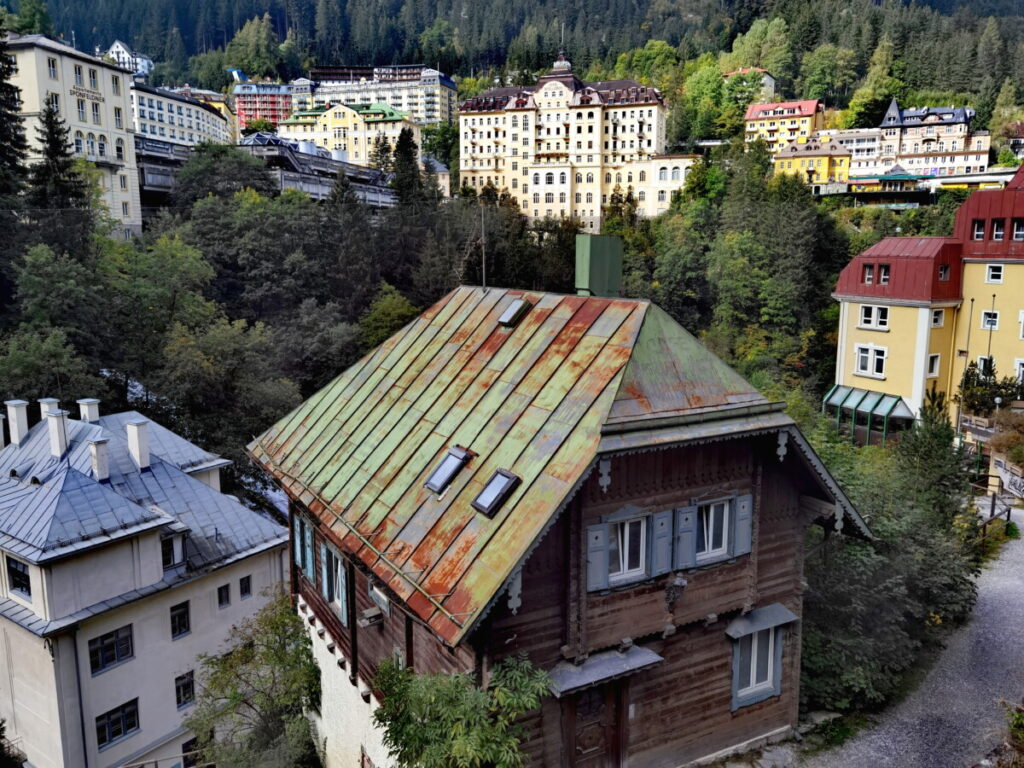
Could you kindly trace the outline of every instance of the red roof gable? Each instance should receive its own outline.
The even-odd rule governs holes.
[[[804,117],[811,116],[818,111],[823,111],[823,106],[817,99],[811,100],[759,104],[748,105],[744,120],[758,119],[762,117]],[[796,110],[791,115],[778,115],[772,114],[778,110],[788,110],[791,109]]]
[[[970,195],[957,212],[954,227],[954,236],[963,243],[963,258],[1024,259],[1024,240],[1014,240],[1015,223],[1024,221],[1024,166],[1021,166],[1004,189],[979,190]],[[1001,239],[994,239],[993,222],[1002,222],[1003,234]],[[983,222],[983,236],[980,240],[974,237],[975,222]]]
[[[842,271],[834,294],[836,298],[861,298],[916,302],[956,300],[961,294],[960,243],[953,238],[933,237],[888,237],[853,258]],[[888,283],[880,283],[881,265],[889,265]],[[864,279],[866,265],[873,265],[872,282],[867,284]],[[941,265],[949,266],[946,280],[940,280]]]

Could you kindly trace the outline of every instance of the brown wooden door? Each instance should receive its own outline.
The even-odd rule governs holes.
[[[572,696],[567,705],[567,753],[569,766],[573,768],[620,768],[622,740],[620,731],[621,725],[620,685],[613,683],[584,690]]]

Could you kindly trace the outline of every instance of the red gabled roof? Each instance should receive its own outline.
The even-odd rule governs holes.
[[[749,105],[745,114],[745,120],[759,119],[763,116],[792,117],[804,117],[813,115],[816,111],[823,111],[823,107],[817,99],[811,100],[756,104]],[[791,115],[770,115],[775,111],[780,109],[795,109],[795,113]]]
[[[937,237],[887,237],[854,257],[841,272],[834,295],[838,298],[861,298],[900,301],[923,302],[954,300],[961,297],[960,242],[953,238]],[[888,284],[879,283],[879,266],[889,264],[890,274]],[[874,265],[872,284],[864,283],[864,266]],[[939,280],[939,265],[949,265],[949,280]]]
[[[954,226],[954,236],[963,242],[963,258],[1024,259],[1024,241],[1014,240],[1012,236],[1015,220],[1024,219],[1024,166],[1020,167],[1004,189],[988,189],[975,191],[961,206],[956,215]],[[1002,220],[1005,233],[1001,241],[992,238],[992,220]],[[984,238],[978,241],[973,238],[974,220],[984,221]]]

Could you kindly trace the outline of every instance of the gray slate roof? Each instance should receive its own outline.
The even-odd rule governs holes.
[[[205,450],[156,422],[151,421],[148,428],[150,449],[152,453],[190,473],[216,467],[230,466],[231,461]],[[112,432],[123,434],[128,422],[146,417],[133,410],[99,417],[98,424]]]
[[[190,570],[202,569],[274,541],[287,539],[286,529],[181,471],[177,463],[199,453],[212,457],[154,422],[149,422],[151,465],[140,472],[129,453],[125,429],[67,420],[68,449],[62,459],[51,457],[46,423],[35,424],[21,445],[9,445],[0,451],[0,547],[32,562],[43,563],[156,527],[188,530],[186,558]],[[93,477],[88,441],[107,438],[110,478],[100,483]],[[133,412],[106,417],[105,424],[120,425],[140,415]],[[165,460],[158,451],[166,449],[174,460]]]

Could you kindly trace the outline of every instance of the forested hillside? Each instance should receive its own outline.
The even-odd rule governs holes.
[[[1022,58],[1016,47],[1024,38],[1024,13],[1019,0],[926,0],[913,5],[893,0],[585,0],[508,0],[499,4],[466,0],[52,0],[48,3],[57,33],[72,37],[85,50],[120,38],[183,72],[189,56],[225,47],[247,20],[267,13],[280,39],[291,36],[300,61],[362,63],[425,62],[457,74],[504,66],[536,69],[550,62],[562,44],[581,69],[657,38],[679,47],[682,58],[727,49],[736,35],[746,31],[755,18],[780,16],[796,29],[796,55],[827,42],[853,50],[866,62],[882,34],[888,34],[912,63],[911,85],[976,91],[974,57],[988,15],[1002,16],[999,23],[1007,60]],[[0,0],[16,12],[22,0]]]

